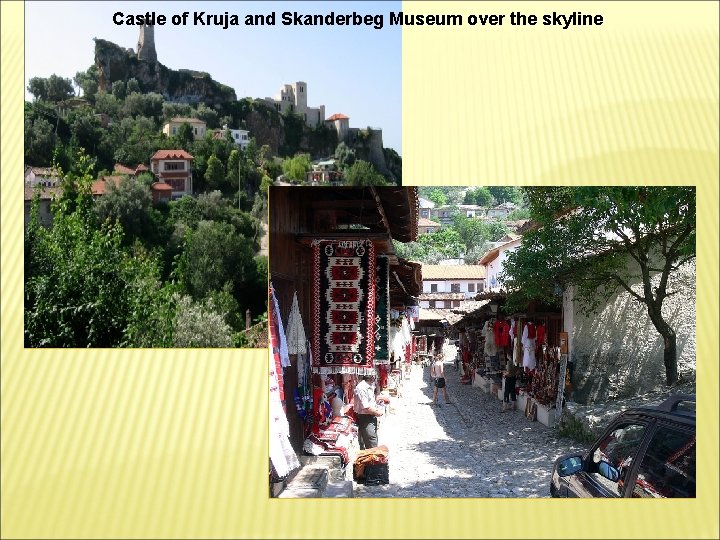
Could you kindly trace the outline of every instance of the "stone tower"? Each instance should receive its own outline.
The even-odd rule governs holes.
[[[140,33],[137,48],[137,55],[138,59],[153,62],[157,62],[157,54],[155,49],[154,34],[154,26],[152,25],[143,24],[140,28]]]

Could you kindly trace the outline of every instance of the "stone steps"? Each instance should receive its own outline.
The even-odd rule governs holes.
[[[341,466],[340,456],[301,456],[300,460],[302,467],[277,498],[353,498],[353,482],[345,478],[346,471]]]

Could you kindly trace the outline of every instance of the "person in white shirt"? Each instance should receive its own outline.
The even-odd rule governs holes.
[[[377,417],[382,416],[383,412],[376,402],[375,389],[375,385],[376,377],[373,375],[363,376],[362,380],[355,386],[353,406],[357,419],[359,444],[361,450],[372,448],[378,446],[377,424]]]

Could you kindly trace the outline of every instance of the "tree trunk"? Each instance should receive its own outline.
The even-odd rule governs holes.
[[[653,324],[658,332],[663,337],[664,345],[663,357],[666,375],[666,385],[671,386],[678,381],[677,364],[676,334],[674,330],[664,319],[661,314],[660,306],[648,305],[648,314]]]
[[[677,365],[677,360],[676,337],[675,332],[670,329],[670,335],[664,336],[664,362],[666,374],[666,382],[667,386],[671,386],[678,380]]]

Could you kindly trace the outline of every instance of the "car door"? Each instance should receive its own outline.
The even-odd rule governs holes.
[[[658,422],[643,456],[637,468],[635,481],[631,493],[632,498],[660,498],[695,497],[695,464],[696,438],[694,426],[668,421]]]
[[[634,468],[636,464],[636,457],[645,444],[651,421],[641,417],[618,418],[605,432],[591,448],[584,461],[582,470],[575,474],[564,478],[567,482],[566,491],[561,487],[561,496],[574,497],[627,497],[628,482],[632,480]]]

